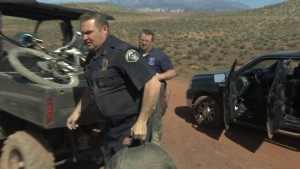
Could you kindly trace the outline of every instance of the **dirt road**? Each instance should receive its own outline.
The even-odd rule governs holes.
[[[162,146],[169,154],[179,169],[294,169],[300,167],[300,139],[278,135],[272,140],[267,139],[266,132],[262,130],[247,127],[235,126],[228,131],[222,129],[216,130],[207,129],[198,127],[193,119],[190,108],[186,107],[185,92],[188,86],[189,78],[184,78],[179,76],[168,82],[168,93],[170,96],[168,110],[164,118],[164,133],[162,142]],[[85,163],[69,164],[57,167],[57,169],[99,169],[94,164],[87,162]]]
[[[168,82],[168,94],[170,94],[169,105],[168,110],[164,118],[164,133],[162,142],[162,146],[169,154],[179,169],[294,169],[300,167],[300,139],[293,138],[285,136],[277,136],[272,140],[267,139],[266,131],[247,127],[235,126],[228,131],[222,129],[216,130],[212,130],[198,127],[193,119],[190,109],[186,107],[185,92],[188,86],[189,78],[184,78],[179,76]],[[64,167],[64,169],[99,169],[93,166],[89,163],[85,163],[80,165]]]
[[[185,98],[185,90],[187,89],[189,79],[177,77],[168,83],[168,88],[171,94],[168,111],[164,119],[164,136],[162,142],[162,146],[171,156],[179,169],[196,169],[196,168],[211,169],[292,169],[300,167],[300,139],[293,138],[285,136],[277,136],[272,140],[267,139],[266,131],[247,127],[235,126],[226,131],[222,129],[216,130],[211,130],[198,127],[193,119],[190,109],[186,107]]]

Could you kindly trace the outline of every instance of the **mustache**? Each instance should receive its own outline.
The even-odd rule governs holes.
[[[84,41],[83,44],[86,45],[92,42],[88,41]]]

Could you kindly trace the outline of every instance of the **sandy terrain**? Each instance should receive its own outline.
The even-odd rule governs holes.
[[[186,105],[185,96],[185,91],[188,87],[189,77],[184,77],[180,76],[168,82],[169,107],[164,119],[164,133],[161,146],[168,152],[179,169],[254,169],[294,169],[300,167],[300,139],[280,135],[276,135],[273,140],[267,139],[266,132],[260,129],[239,126],[235,125],[227,131],[220,129],[216,130],[201,128],[197,126],[192,116],[191,111]],[[58,169],[99,169],[96,165],[90,162],[85,163],[67,164],[56,168]]]
[[[190,109],[186,107],[185,94],[189,81],[189,76],[180,76],[168,82],[169,107],[164,119],[164,133],[161,146],[168,152],[179,169],[254,169],[294,169],[300,167],[300,139],[298,139],[286,136],[276,135],[273,140],[269,140],[264,130],[238,126],[234,126],[227,131],[220,129],[216,130],[201,128],[197,126],[194,120]],[[89,162],[73,165],[67,165],[62,168],[66,169],[97,169],[99,168]]]
[[[171,92],[168,111],[164,119],[164,136],[162,142],[162,146],[171,156],[179,169],[194,169],[198,168],[209,169],[289,169],[299,168],[296,166],[300,166],[300,152],[300,139],[293,138],[276,134],[273,140],[268,139],[265,131],[260,129],[238,126],[234,126],[227,131],[223,129],[215,130],[207,129],[198,127],[193,119],[190,108],[186,107],[185,96],[185,90],[187,90],[189,78],[186,79],[178,77],[168,82],[169,93]]]

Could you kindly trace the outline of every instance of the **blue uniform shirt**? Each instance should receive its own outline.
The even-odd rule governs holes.
[[[156,48],[152,48],[150,52],[145,56],[142,57],[146,60],[146,61],[153,69],[154,70],[158,73],[162,73],[166,71],[174,68],[170,59],[165,53],[161,51]]]

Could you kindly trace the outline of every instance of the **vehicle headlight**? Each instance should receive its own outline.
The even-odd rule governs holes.
[[[192,85],[192,81],[190,81],[188,88],[189,89],[191,89]]]

